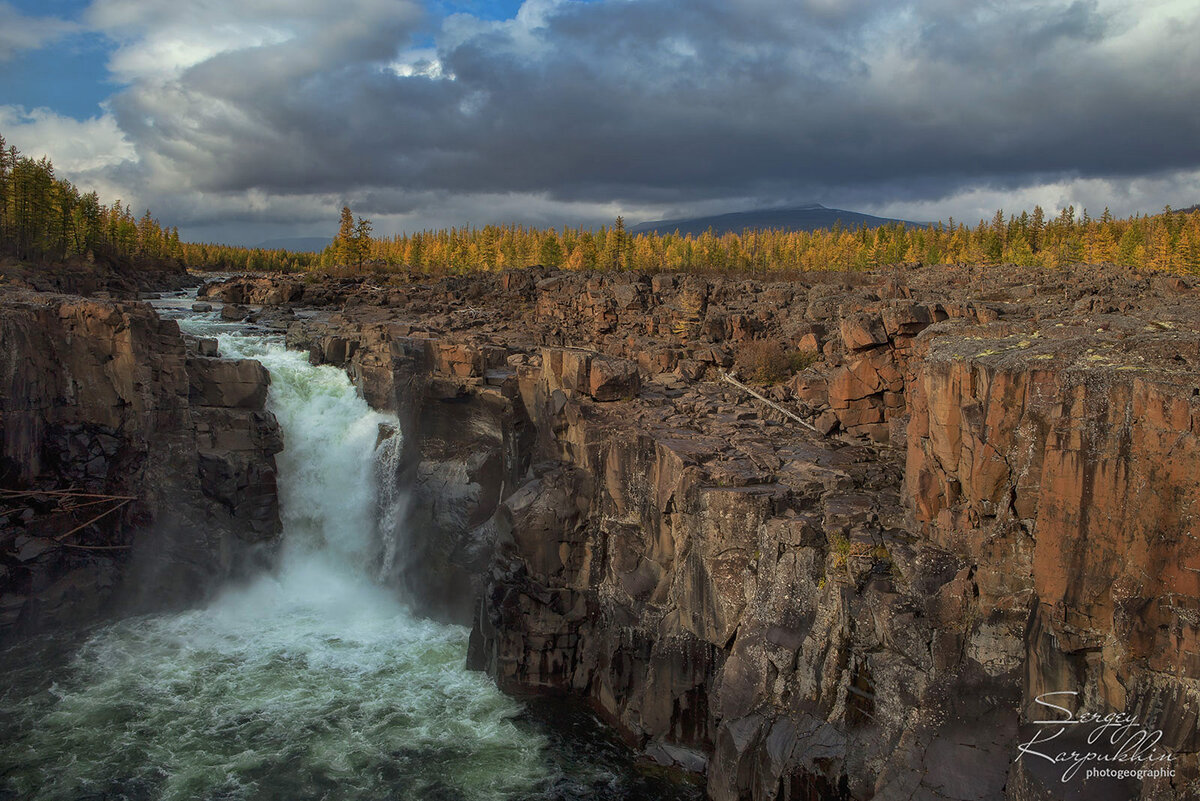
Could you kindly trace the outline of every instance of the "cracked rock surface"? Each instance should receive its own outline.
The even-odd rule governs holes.
[[[289,322],[289,342],[349,371],[373,405],[398,411],[409,434],[407,472],[416,496],[412,553],[399,577],[428,611],[473,625],[471,660],[506,688],[582,695],[654,760],[704,772],[713,799],[1035,799],[1068,797],[1055,776],[1016,756],[1044,692],[1073,692],[1077,713],[1123,711],[1164,734],[1162,745],[1176,755],[1174,776],[1118,787],[1146,800],[1196,797],[1200,662],[1200,292],[1191,279],[1082,265],[1070,271],[931,268],[859,274],[806,274],[784,281],[689,275],[580,274],[540,269],[468,277],[303,280],[261,277],[211,284],[202,293],[213,301],[259,306]],[[797,371],[757,390],[814,425],[812,431],[721,380],[724,371],[745,370],[747,345],[768,340],[807,356]]]

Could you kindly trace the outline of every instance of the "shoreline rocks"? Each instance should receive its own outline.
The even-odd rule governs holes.
[[[197,343],[186,343],[175,322],[161,319],[145,304],[6,290],[0,294],[0,345],[8,356],[0,370],[0,484],[7,495],[0,526],[3,598],[0,637],[50,626],[73,625],[124,610],[196,603],[218,580],[248,569],[258,561],[254,552],[275,538],[279,527],[273,455],[282,448],[276,421],[264,408],[268,377],[260,364],[189,356],[188,349],[212,350]]]
[[[687,276],[588,275],[539,271],[417,283],[395,289],[331,282],[315,295],[332,299],[323,313],[291,324],[288,341],[309,347],[315,360],[344,366],[373,404],[407,414],[414,495],[433,515],[414,521],[419,565],[426,579],[408,588],[429,613],[464,622],[462,604],[447,605],[430,586],[476,595],[470,661],[508,689],[582,696],[652,758],[705,771],[710,798],[1054,798],[1062,790],[1014,764],[1018,740],[1041,692],[1077,692],[1079,714],[1127,711],[1151,729],[1162,728],[1177,760],[1174,779],[1145,781],[1140,798],[1185,798],[1197,780],[1198,559],[1195,511],[1200,450],[1193,447],[1200,415],[1200,295],[1189,281],[1159,292],[1157,277],[1080,267],[1075,275],[963,275],[951,269],[916,271],[908,276],[816,276],[793,283]],[[818,424],[816,434],[716,379],[746,342],[770,337],[818,358],[790,378],[760,391]],[[254,279],[261,299],[275,279]]]

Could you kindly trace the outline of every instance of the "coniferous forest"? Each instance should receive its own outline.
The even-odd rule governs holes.
[[[230,271],[409,271],[428,274],[465,273],[540,265],[579,270],[746,272],[856,270],[910,264],[1020,265],[1054,268],[1076,263],[1110,263],[1152,270],[1200,274],[1200,207],[1117,220],[1106,209],[1098,217],[1069,206],[1049,216],[1040,207],[1014,215],[1000,211],[972,226],[953,220],[922,228],[895,223],[872,229],[836,227],[823,231],[751,230],[725,235],[629,234],[622,219],[601,228],[536,228],[514,225],[454,228],[374,238],[371,222],[343,207],[338,234],[323,252],[313,253],[181,241],[176,227],[165,226],[147,210],[139,216],[119,199],[105,204],[95,191],[83,193],[69,181],[56,176],[50,159],[26,157],[0,137],[0,253],[28,262],[50,262],[76,258],[182,262],[188,269]]]

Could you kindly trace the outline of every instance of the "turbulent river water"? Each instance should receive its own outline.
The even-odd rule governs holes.
[[[286,350],[279,338],[227,332],[220,334],[221,355],[259,358],[272,375],[268,404],[281,424],[286,449],[277,457],[284,536],[278,566],[247,584],[229,588],[205,609],[131,617],[81,633],[34,639],[0,654],[0,744],[0,799],[427,799],[434,800],[695,798],[696,790],[640,774],[630,756],[585,715],[544,702],[519,702],[500,693],[485,675],[464,669],[468,630],[414,618],[389,590],[374,580],[383,559],[402,558],[393,547],[399,497],[379,479],[397,440],[381,438],[397,421],[368,408],[341,370],[310,366],[305,354]],[[219,328],[211,315],[184,319],[184,330],[210,334]]]

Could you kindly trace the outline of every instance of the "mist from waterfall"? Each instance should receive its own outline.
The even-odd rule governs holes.
[[[394,485],[401,437],[395,418],[369,409],[341,370],[308,364],[307,357],[270,338],[222,335],[219,342],[223,356],[258,358],[272,374],[268,405],[281,424],[286,449],[277,456],[283,540],[278,568],[244,586],[227,590],[205,609],[126,619],[98,631],[77,652],[68,678],[47,688],[45,697],[23,701],[27,718],[20,737],[0,759],[0,770],[21,797],[62,800],[89,797],[188,799],[415,798],[498,799],[524,795],[546,777],[545,738],[514,721],[522,705],[500,694],[486,677],[464,669],[467,630],[415,619],[375,577],[396,558],[395,537],[403,511],[403,494]]]
[[[591,715],[553,701],[517,701],[502,694],[485,674],[465,670],[468,630],[413,617],[384,581],[406,556],[406,490],[396,481],[404,444],[395,417],[370,410],[342,370],[308,364],[307,354],[285,350],[280,337],[247,335],[211,314],[179,314],[185,332],[218,337],[222,356],[256,358],[271,372],[268,406],[281,425],[285,448],[276,458],[283,533],[277,566],[244,584],[226,588],[206,609],[131,617],[92,629],[86,636],[46,634],[0,653],[0,743],[0,801],[154,800],[497,801],[635,801],[698,798],[698,790],[639,774],[630,755]]]

